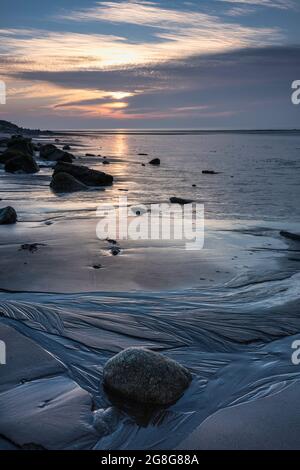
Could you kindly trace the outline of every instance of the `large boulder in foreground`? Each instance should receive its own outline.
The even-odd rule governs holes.
[[[17,214],[14,208],[10,206],[8,206],[0,210],[0,225],[2,225],[15,224],[17,220]]]
[[[47,144],[40,147],[40,158],[45,159],[49,161],[60,161],[72,163],[72,162],[75,157],[71,154],[65,151],[61,150],[54,145],[52,144]]]
[[[62,193],[65,192],[73,192],[85,190],[88,190],[88,187],[79,181],[71,175],[70,174],[61,172],[61,173],[54,174],[50,183],[50,186],[53,191]]]
[[[20,155],[10,159],[5,163],[5,171],[11,173],[26,173],[31,174],[39,172],[39,167],[35,160],[32,156],[27,154],[28,155]]]
[[[128,348],[118,354],[109,360],[104,367],[103,374],[104,384],[107,389],[125,398],[142,403],[156,405],[165,405],[172,404],[180,398],[190,383],[192,379],[191,373],[185,368],[178,363],[158,353],[142,348]]]
[[[59,162],[55,167],[54,171],[54,175],[62,172],[67,173],[71,175],[82,183],[88,186],[105,186],[113,184],[113,177],[110,175],[103,172],[91,169],[85,166],[69,164],[70,163]]]

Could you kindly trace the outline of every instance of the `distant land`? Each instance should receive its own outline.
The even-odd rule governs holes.
[[[300,133],[300,129],[223,129],[100,129],[77,129],[55,130],[51,130],[30,129],[21,127],[9,121],[4,120],[0,120],[0,133],[17,134],[40,135],[38,134],[50,135],[57,134],[64,135],[74,133],[78,135],[97,132],[103,134],[120,134],[141,135],[145,134],[150,135],[173,135],[206,134],[231,134],[235,133],[246,134],[267,134],[271,133],[276,134],[293,134],[297,135]]]
[[[35,135],[43,133],[51,134],[51,132],[49,131],[42,131],[39,129],[29,129],[21,127],[15,124],[5,120],[0,120],[0,133],[17,134],[28,134]]]

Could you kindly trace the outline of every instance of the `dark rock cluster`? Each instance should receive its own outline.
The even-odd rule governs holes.
[[[69,192],[87,190],[93,187],[100,187],[112,185],[113,181],[113,177],[110,175],[103,172],[91,169],[85,166],[64,162],[58,162],[54,168],[54,171],[50,185],[53,190],[57,192]]]

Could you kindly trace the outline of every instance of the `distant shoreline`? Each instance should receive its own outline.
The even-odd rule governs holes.
[[[43,135],[68,135],[72,134],[79,135],[84,135],[97,133],[107,135],[196,135],[219,134],[268,134],[300,135],[300,129],[120,129],[62,129],[58,130],[54,129],[50,130],[32,129],[21,127],[9,121],[0,120],[0,134],[20,134],[32,136]]]
[[[300,135],[300,129],[282,129],[274,130],[276,129],[254,130],[187,130],[174,130],[170,129],[160,130],[151,129],[147,130],[129,129],[113,129],[109,130],[101,129],[81,129],[75,130],[73,129],[60,130],[41,131],[41,134],[68,135],[72,134],[77,135],[85,135],[97,133],[107,135],[196,135],[219,134],[255,134],[268,135],[272,134],[289,135]]]

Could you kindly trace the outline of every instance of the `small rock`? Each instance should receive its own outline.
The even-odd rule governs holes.
[[[219,173],[213,170],[204,170],[203,169],[202,174],[208,174],[210,175],[217,174]]]
[[[186,199],[175,197],[171,197],[170,200],[171,203],[183,205],[185,204],[189,204],[193,202],[192,200]]]
[[[96,264],[98,265],[93,265],[93,269],[96,269],[97,270],[102,268],[102,265],[100,264]]]
[[[159,158],[155,158],[149,162],[149,164],[158,166],[158,164],[159,166],[161,162]]]
[[[138,156],[148,156],[148,154],[146,153],[138,153]]]
[[[2,209],[0,209],[0,225],[2,225],[15,224],[17,221],[17,214],[14,208],[10,206],[9,206]]]
[[[111,163],[107,160],[105,160],[101,163],[103,164],[107,164],[106,165]]]
[[[115,246],[116,247],[112,247],[110,251],[112,252],[110,253],[114,256],[117,256],[121,251],[121,249],[120,248]]]
[[[64,145],[63,148],[64,151],[67,151],[71,150],[71,149],[70,145]]]
[[[187,369],[176,362],[158,353],[146,349],[133,347],[124,350],[112,358],[105,364],[103,372],[104,385],[110,390],[128,399],[138,402],[159,405],[168,405],[178,400],[189,385],[192,379],[191,373]]]

